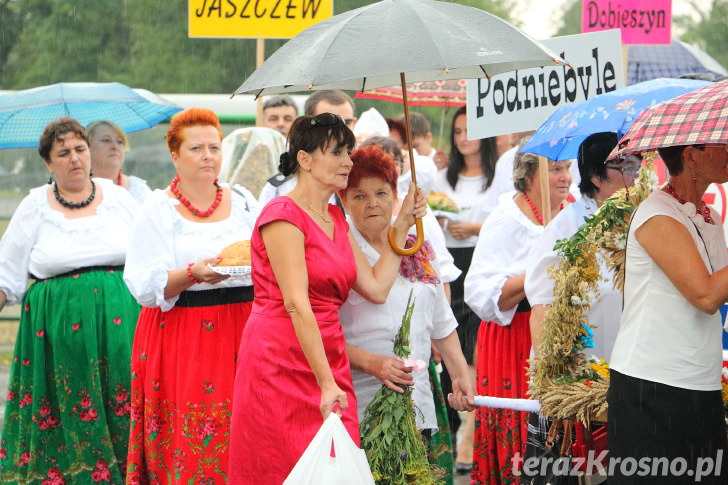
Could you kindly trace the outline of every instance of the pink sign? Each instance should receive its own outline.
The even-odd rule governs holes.
[[[582,25],[582,32],[588,32],[612,29],[621,29],[622,45],[637,44],[669,44],[671,40],[671,0],[583,0]]]

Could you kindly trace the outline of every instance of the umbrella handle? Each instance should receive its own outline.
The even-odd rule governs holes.
[[[388,233],[388,241],[393,250],[398,254],[402,256],[410,256],[419,252],[423,245],[424,239],[422,220],[418,218],[415,222],[417,238],[413,246],[409,248],[399,248],[395,236],[396,236],[394,227],[390,227]]]

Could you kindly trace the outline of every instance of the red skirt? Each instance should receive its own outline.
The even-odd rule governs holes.
[[[507,398],[526,398],[528,387],[527,369],[531,346],[531,340],[529,324],[530,312],[517,312],[510,326],[500,326],[493,322],[482,322],[478,334],[478,357],[476,391],[478,395],[484,395]],[[529,413],[511,410],[480,407],[475,410],[474,456],[471,484],[518,484],[518,478],[513,474],[518,468],[514,469],[512,459],[517,452],[523,457],[525,449]]]
[[[166,313],[157,308],[143,308],[138,321],[132,352],[132,410],[127,483],[132,484],[162,483],[171,484],[204,483],[226,483],[227,475],[233,388],[240,340],[253,303],[245,302],[201,307],[175,307]]]

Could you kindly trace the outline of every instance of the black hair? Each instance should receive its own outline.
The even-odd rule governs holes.
[[[68,133],[73,133],[77,136],[85,141],[88,146],[89,140],[88,135],[84,127],[76,120],[68,116],[64,116],[49,123],[45,128],[40,138],[38,148],[39,155],[46,163],[50,163],[50,154],[54,141],[59,140],[61,135]]]
[[[582,195],[593,198],[598,193],[599,189],[590,179],[595,176],[602,180],[607,179],[606,159],[617,144],[618,140],[617,134],[613,132],[601,132],[590,135],[579,145],[577,160],[580,177],[579,189]]]
[[[684,150],[687,146],[685,145],[681,145],[677,146],[674,146],[658,148],[658,152],[668,170],[669,174],[673,176],[679,175],[684,170],[684,164],[682,158]]]
[[[457,148],[455,141],[454,128],[454,124],[457,117],[466,114],[466,107],[461,107],[456,111],[451,123],[450,138],[451,149],[449,157],[448,165],[446,169],[446,178],[450,186],[455,189],[460,173],[465,167],[465,163],[464,158]],[[489,137],[480,140],[480,147],[481,167],[485,180],[482,188],[482,192],[488,189],[492,184],[495,173],[495,166],[498,159],[498,155],[496,141],[496,137]]]
[[[300,150],[311,153],[318,149],[325,150],[332,143],[336,143],[340,147],[346,147],[349,151],[353,149],[356,143],[355,135],[345,124],[342,118],[327,112],[314,116],[305,115],[296,119],[291,127],[287,137],[289,149],[281,155],[278,169],[284,176],[288,176],[297,171],[298,167],[297,155]]]

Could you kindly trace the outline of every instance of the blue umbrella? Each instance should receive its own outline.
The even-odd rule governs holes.
[[[84,125],[99,120],[111,120],[127,132],[143,130],[154,126],[183,108],[148,91],[140,89],[136,90],[119,83],[59,83],[53,85],[0,94],[0,149],[36,147],[46,124],[66,114],[74,118]]]
[[[591,98],[585,101],[560,107],[539,127],[529,141],[522,147],[521,152],[537,154],[553,160],[566,160],[576,158],[579,147],[585,138],[597,132],[616,132],[619,138],[626,132],[642,111],[651,106],[710,84],[706,81],[685,79],[672,79],[662,78],[639,83]]]

